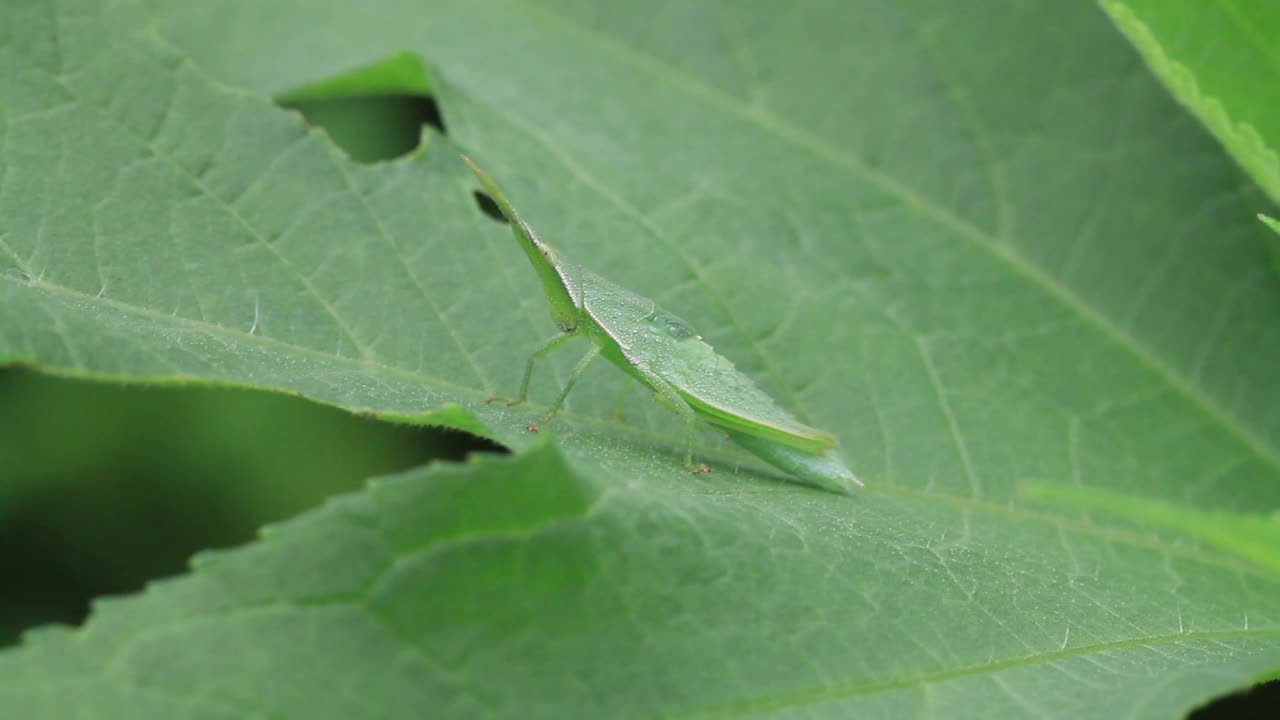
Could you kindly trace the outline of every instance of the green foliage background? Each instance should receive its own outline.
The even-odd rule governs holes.
[[[782,13],[771,3],[438,2],[381,4],[20,0],[0,10],[0,363],[88,379],[204,388],[126,391],[5,371],[0,518],[8,535],[81,548],[68,575],[111,593],[160,572],[173,578],[97,604],[83,627],[42,627],[0,654],[0,713],[25,717],[778,716],[1169,717],[1280,669],[1280,592],[1274,511],[1280,504],[1280,288],[1258,213],[1275,197],[1275,121],[1260,98],[1279,68],[1261,38],[1280,27],[1262,3],[1221,2],[1206,16],[1190,3],[992,3],[977,10],[939,2],[803,3]],[[506,231],[477,210],[459,149],[490,170],[544,235],[580,263],[675,310],[802,419],[836,433],[869,489],[846,499],[787,483],[710,432],[697,448],[716,472],[692,477],[681,469],[679,423],[638,392],[615,414],[621,375],[594,369],[550,434],[525,432],[573,363],[572,352],[542,370],[529,408],[484,403],[516,385],[526,352],[552,331],[535,282]],[[516,452],[416,468],[362,485],[344,483],[464,451],[366,418],[468,430]],[[408,100],[376,100],[377,133],[349,123],[373,94],[432,94],[446,123],[409,155],[380,163],[418,123]],[[291,516],[343,486],[350,492],[180,570],[184,548],[233,544],[268,518]],[[53,600],[17,593],[5,610],[11,628],[31,623]],[[300,395],[328,408],[227,387]]]

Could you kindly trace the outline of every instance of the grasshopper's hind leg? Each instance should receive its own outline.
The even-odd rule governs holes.
[[[621,387],[616,400],[615,408],[612,415],[613,419],[619,422],[625,422],[627,418],[625,412],[625,404],[628,393],[633,384],[630,380],[621,383]]]
[[[692,450],[696,431],[697,417],[693,409],[679,394],[675,387],[659,376],[641,365],[632,365],[645,379],[648,384],[677,412],[686,423],[685,454],[685,467],[688,471],[700,474],[709,473],[711,469],[704,463],[694,463]]]

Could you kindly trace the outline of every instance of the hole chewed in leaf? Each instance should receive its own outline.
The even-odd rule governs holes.
[[[503,224],[508,224],[507,220],[496,203],[490,195],[478,189],[473,191],[473,197],[477,205],[484,214],[493,220]]]
[[[279,105],[300,111],[309,123],[323,128],[337,145],[356,161],[368,163],[384,161],[412,153],[420,146],[424,125],[441,134],[447,134],[447,127],[441,109],[432,92],[433,83],[423,63],[414,54],[399,52],[380,62],[311,83],[283,94],[276,99]]]
[[[1219,697],[1192,711],[1188,716],[1189,720],[1215,720],[1219,718],[1254,718],[1273,717],[1274,708],[1280,703],[1280,679],[1272,679],[1249,688]]]

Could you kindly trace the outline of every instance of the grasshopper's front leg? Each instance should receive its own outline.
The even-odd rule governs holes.
[[[508,407],[523,403],[527,398],[528,389],[536,360],[552,351],[571,339],[577,336],[577,333],[562,333],[543,342],[538,347],[530,356],[527,362],[517,396],[514,400],[505,401]],[[503,399],[496,396],[491,396],[486,401],[486,405]]]
[[[593,343],[587,354],[578,363],[562,391],[546,414],[538,421],[529,425],[528,429],[532,432],[536,432],[539,425],[549,423],[557,413],[572,389],[594,360],[600,355],[601,348]]]

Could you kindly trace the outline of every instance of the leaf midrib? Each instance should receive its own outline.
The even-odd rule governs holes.
[[[267,335],[252,334],[207,321],[169,313],[37,279],[23,282],[0,274],[0,280],[23,289],[35,288],[91,306],[97,305],[219,337],[293,354],[302,357],[347,367],[354,371],[379,373],[446,393],[452,393],[469,398],[479,406],[492,397],[485,391],[456,384],[441,377],[382,363],[370,356],[354,357],[334,354]],[[562,409],[556,417],[608,434],[625,434],[671,448],[683,447],[672,443],[670,436]],[[95,379],[118,378],[134,381],[160,381],[167,378],[161,375],[116,375],[96,371],[85,362],[74,368],[48,368],[53,373],[68,370],[81,370]],[[196,383],[202,382],[234,384],[241,387],[266,391],[280,391],[280,386],[237,381],[233,378],[206,379],[195,376],[173,376],[173,379]],[[307,399],[348,411],[368,409],[378,415],[386,412],[375,408],[355,408],[312,393],[305,393]],[[719,459],[727,463],[737,463],[743,459],[713,452],[704,446],[694,443],[699,453],[711,459]],[[547,405],[528,399],[522,406],[529,409],[548,409]],[[20,360],[39,361],[16,356],[0,359],[0,364]],[[422,413],[429,414],[443,408],[423,408]]]
[[[867,684],[845,684],[827,688],[805,690],[729,703],[663,716],[667,720],[720,720],[754,715],[902,689],[922,687],[926,685],[1045,664],[1109,651],[1134,649],[1190,641],[1235,639],[1280,638],[1280,626],[1256,629],[1210,630],[1130,639],[1090,644],[1000,661],[970,665],[952,669],[929,672]]]

